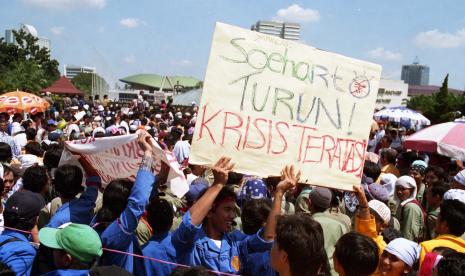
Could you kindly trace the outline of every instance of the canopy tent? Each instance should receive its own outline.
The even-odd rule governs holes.
[[[83,96],[84,94],[85,93],[81,91],[76,88],[65,76],[61,76],[58,80],[49,87],[42,89],[41,92],[49,92],[54,94],[67,95],[76,95]]]
[[[399,123],[404,126],[417,127],[431,124],[430,120],[428,119],[418,112],[410,109],[406,107],[396,107],[386,108],[379,111],[374,114],[374,118],[377,120],[386,120]]]
[[[194,101],[197,106],[200,104],[201,94],[202,96],[202,89],[194,89],[196,90],[191,90],[187,92],[175,95],[173,98],[173,103],[174,105],[191,106]]]
[[[195,88],[199,87],[201,81],[197,79],[191,77],[177,76],[162,76],[154,74],[140,74],[136,75],[130,76],[120,79],[120,81],[131,85],[136,89],[145,89],[153,91],[155,90],[162,91],[176,91]]]

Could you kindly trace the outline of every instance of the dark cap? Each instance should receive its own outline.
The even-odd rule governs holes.
[[[39,215],[40,210],[45,206],[45,200],[40,194],[32,192],[28,190],[21,190],[16,192],[8,199],[6,203],[4,213],[15,213],[21,218],[29,219]]]
[[[204,191],[208,189],[208,181],[204,178],[200,177],[192,181],[191,185],[189,186],[189,190],[185,195],[185,199],[189,202],[193,202],[197,200],[202,194]]]
[[[313,188],[309,196],[312,205],[325,209],[329,208],[331,203],[332,198],[332,194],[330,190],[330,189],[322,187],[317,187]]]

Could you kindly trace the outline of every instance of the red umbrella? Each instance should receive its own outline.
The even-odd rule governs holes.
[[[442,155],[462,160],[465,160],[465,122],[449,122],[431,126],[420,131],[410,136],[405,140],[404,145],[407,148],[427,152],[436,152]]]

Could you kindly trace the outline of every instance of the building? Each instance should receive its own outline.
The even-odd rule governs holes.
[[[174,94],[171,92],[164,92],[152,91],[141,89],[109,89],[108,91],[109,99],[116,101],[129,102],[137,98],[140,93],[140,91],[144,91],[144,99],[150,102],[154,102],[158,104],[163,100],[170,96],[172,97]]]
[[[300,24],[295,23],[291,23],[271,21],[258,21],[257,23],[251,26],[251,30],[270,35],[276,36],[284,39],[293,40],[300,40]]]
[[[81,73],[96,73],[96,69],[95,67],[83,66],[67,65],[65,64],[64,66],[63,73],[67,78],[72,79],[76,76]]]
[[[402,65],[401,79],[405,82],[410,85],[420,85],[425,86],[429,85],[429,68],[428,66],[419,64],[419,63],[418,59],[416,59],[413,64],[407,65]]]
[[[25,24],[21,24],[19,29],[16,31],[23,31],[27,34],[31,34],[33,36],[38,39],[37,44],[40,48],[45,48],[49,50],[50,52],[51,48],[51,42],[50,40],[46,38],[42,38],[38,36],[38,33],[35,27],[31,25]],[[13,29],[7,29],[5,32],[5,42],[8,44],[13,44],[17,45],[15,37],[13,31]]]
[[[406,106],[408,98],[409,85],[403,81],[399,80],[381,79],[380,81],[378,93],[375,108],[380,109],[388,107]]]
[[[428,96],[432,95],[433,93],[437,93],[439,92],[441,87],[440,86],[428,85],[425,86],[421,85],[410,85],[408,89],[408,96],[411,97],[423,95]],[[451,93],[455,94],[460,95],[464,93],[464,92],[465,91],[452,88],[448,88],[448,92]]]

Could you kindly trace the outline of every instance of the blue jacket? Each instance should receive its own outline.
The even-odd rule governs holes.
[[[267,242],[260,238],[259,233],[249,236],[244,234],[239,231],[235,231],[230,233],[224,233],[222,239],[220,250],[211,239],[206,234],[203,230],[201,225],[198,226],[192,225],[190,212],[187,212],[183,217],[182,223],[179,227],[173,234],[172,240],[173,244],[179,251],[179,257],[185,265],[199,266],[203,266],[211,270],[235,274],[240,274],[242,265],[247,262],[248,256],[256,252],[263,252],[272,248],[272,242]]]
[[[89,270],[75,270],[71,269],[67,270],[63,270],[59,269],[60,270],[55,270],[41,275],[44,276],[84,276],[88,276],[89,274]]]
[[[98,187],[91,186],[86,188],[85,192],[81,194],[79,198],[63,204],[56,212],[52,217],[46,227],[57,228],[64,224],[69,222],[89,225],[91,222],[93,216],[93,212],[96,204],[95,204],[98,194]]]
[[[5,229],[0,236],[0,243],[12,238],[19,239],[16,241],[9,242],[0,247],[0,261],[10,267],[10,269],[14,271],[16,275],[30,275],[34,259],[36,255],[37,251],[29,242],[28,238],[24,234],[11,230]]]
[[[244,257],[245,261],[241,269],[241,275],[249,275],[272,276],[277,276],[276,272],[272,269],[270,261],[270,249],[264,252],[252,253]]]
[[[156,178],[152,173],[144,169],[139,169],[125,209],[118,219],[110,224],[101,235],[102,243],[102,247],[130,253],[140,254],[141,252],[135,232],[140,218],[144,212],[150,196],[151,190]],[[143,264],[143,260],[129,255],[109,252],[104,252],[102,265],[117,265],[136,275],[141,275],[144,273]],[[136,264],[133,260],[137,260]]]
[[[162,234],[154,235],[142,248],[143,255],[149,257],[169,262],[178,263],[176,251],[172,243],[172,234],[168,232]],[[177,266],[162,263],[147,259],[144,259],[144,263],[145,267],[146,275],[155,275],[159,276],[170,275]]]

